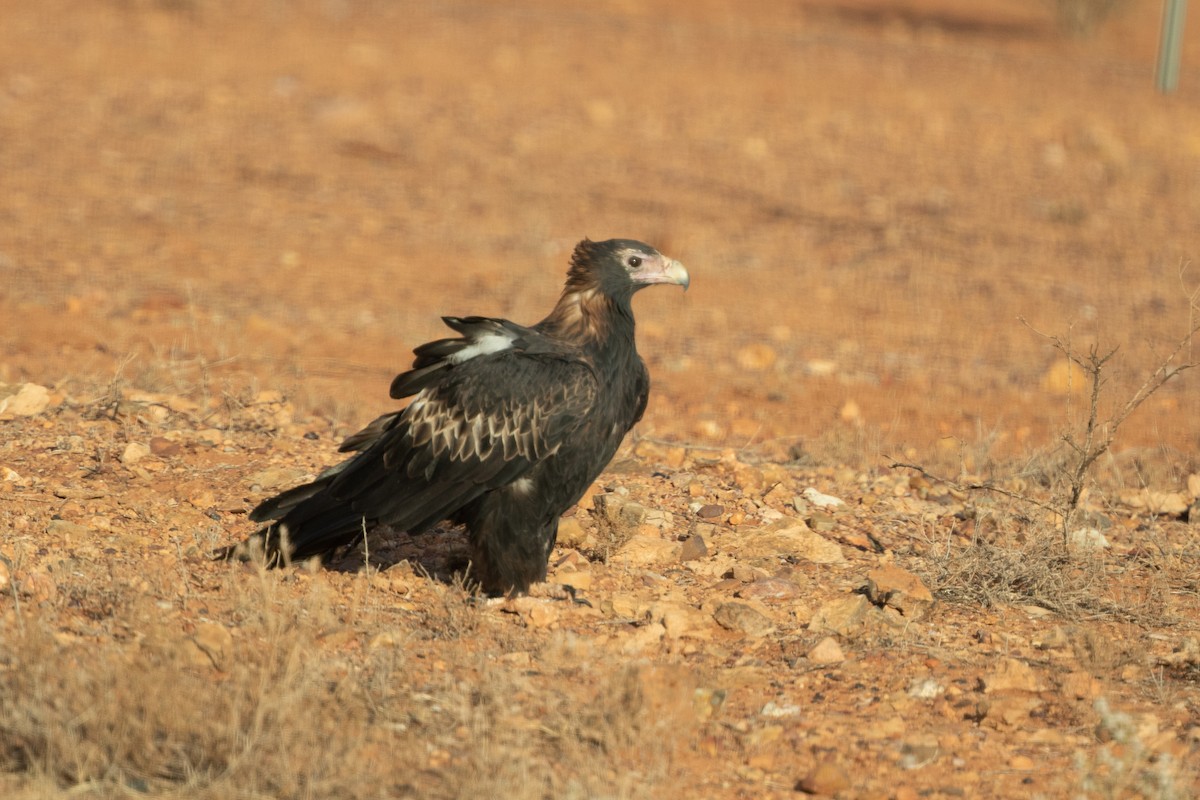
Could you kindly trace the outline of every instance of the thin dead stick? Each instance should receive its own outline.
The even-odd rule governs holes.
[[[1026,503],[1053,513],[1057,513],[1057,509],[1050,504],[1040,501],[1025,494],[1006,489],[989,482],[970,482],[966,483],[935,474],[921,465],[892,460],[890,456],[883,456],[891,461],[889,469],[910,469],[935,482],[944,484],[963,493],[978,491],[984,491]]]

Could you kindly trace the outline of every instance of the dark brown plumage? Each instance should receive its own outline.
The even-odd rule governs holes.
[[[647,245],[633,240],[583,241],[574,250],[565,288],[552,313],[532,327],[485,317],[442,318],[459,335],[417,347],[412,369],[396,377],[391,386],[392,398],[414,398],[404,409],[381,416],[342,443],[341,451],[357,453],[312,481],[261,503],[249,517],[268,524],[244,544],[220,551],[223,557],[243,556],[260,546],[270,563],[327,555],[356,541],[376,523],[417,534],[446,519],[466,526],[472,546],[471,578],[488,594],[522,593],[545,577],[561,514],[574,504],[610,461],[625,435],[642,416],[649,392],[649,375],[635,348],[631,298],[638,289],[655,284],[689,285],[687,270]]]

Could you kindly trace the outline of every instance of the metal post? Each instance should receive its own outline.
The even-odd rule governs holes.
[[[1156,74],[1156,87],[1163,93],[1173,92],[1177,86],[1180,68],[1182,39],[1186,14],[1187,0],[1164,0],[1162,28]]]

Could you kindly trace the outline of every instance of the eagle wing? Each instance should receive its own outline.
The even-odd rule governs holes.
[[[392,396],[415,396],[405,409],[378,418],[344,442],[341,449],[358,454],[306,484],[265,502],[250,514],[255,521],[279,520],[288,526],[293,559],[321,554],[355,539],[363,519],[417,532],[449,517],[482,494],[515,481],[540,462],[554,455],[576,432],[593,409],[600,391],[597,375],[581,352],[562,342],[504,320],[475,317],[445,320],[464,337],[434,341],[417,349],[413,369],[395,378]]]

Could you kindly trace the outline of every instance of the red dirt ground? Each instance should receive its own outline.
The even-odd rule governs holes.
[[[470,714],[427,741],[352,715],[364,738],[339,749],[377,795],[332,768],[297,785],[248,783],[229,759],[180,779],[168,757],[79,756],[93,731],[53,749],[6,716],[0,731],[0,785],[37,797],[88,784],[101,796],[134,786],[199,796],[646,796],[783,797],[819,763],[848,772],[847,797],[1105,796],[1085,783],[1111,737],[1092,705],[1097,696],[1133,715],[1145,750],[1124,789],[1149,797],[1147,770],[1200,757],[1197,633],[1196,528],[1179,512],[1149,517],[1139,491],[1197,501],[1200,396],[1191,373],[1170,380],[1132,415],[1095,469],[1089,507],[1113,525],[1090,612],[1072,600],[1045,617],[1041,595],[988,607],[964,598],[935,557],[947,529],[970,540],[969,499],[888,468],[892,457],[1037,493],[1064,431],[1077,431],[1088,410],[1085,375],[1068,370],[1047,336],[1067,338],[1075,352],[1118,347],[1100,402],[1102,419],[1116,411],[1195,324],[1200,203],[1200,15],[1191,17],[1179,92],[1166,98],[1152,90],[1159,4],[1136,0],[1087,39],[1061,34],[1046,1],[826,0],[739,3],[605,0],[447,3],[174,0],[80,3],[6,4],[0,29],[0,383],[48,386],[48,410],[1,423],[0,548],[6,558],[0,634],[19,644],[0,665],[9,693],[41,665],[70,663],[72,647],[98,647],[97,668],[139,662],[165,686],[177,664],[145,641],[193,641],[197,624],[216,625],[240,654],[257,652],[244,593],[265,592],[281,607],[325,591],[310,645],[340,676],[377,675],[380,636],[404,644],[404,676],[385,699],[400,709],[412,693],[459,698],[489,664],[503,718],[530,738],[493,740]],[[535,322],[554,302],[571,245],[583,236],[641,238],[690,267],[693,289],[638,295],[639,344],[655,380],[649,413],[602,485],[671,516],[635,527],[639,539],[706,538],[708,567],[683,567],[673,550],[618,568],[593,537],[557,554],[583,564],[596,612],[522,606],[516,614],[461,605],[462,591],[406,572],[404,543],[385,572],[256,573],[206,563],[201,551],[251,532],[242,514],[258,498],[334,461],[335,441],[389,407],[385,389],[414,346],[441,334],[439,315],[475,313]],[[909,626],[836,630],[846,662],[815,668],[806,654],[823,636],[818,609],[852,595],[869,570],[894,562],[921,576],[939,598],[935,613]],[[844,564],[763,557],[749,542],[781,517],[807,523],[844,550]],[[714,624],[715,605],[775,578],[797,587],[801,599],[759,598],[770,633]],[[198,698],[237,674],[227,661],[179,655]],[[682,685],[728,698],[714,715],[654,705]],[[792,498],[812,485],[852,504],[826,521]],[[1002,528],[1024,543],[1036,538],[1038,510],[1004,506]],[[605,702],[627,714],[596,733],[561,723]],[[489,745],[529,763],[520,777],[481,756]],[[582,533],[603,538],[602,513],[579,510]],[[402,782],[380,765],[379,752],[419,771]],[[930,675],[943,690],[930,700],[908,690]],[[686,717],[673,738],[645,721]],[[148,457],[124,459],[129,443],[150,446]],[[454,628],[455,636],[425,638],[426,625]],[[723,509],[697,519],[694,502]]]

